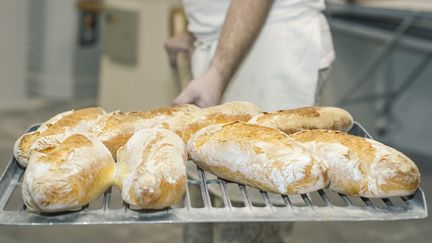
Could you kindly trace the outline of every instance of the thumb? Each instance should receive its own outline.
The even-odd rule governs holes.
[[[184,89],[178,97],[174,100],[173,104],[177,105],[184,104],[193,104],[196,98],[193,92],[189,91],[189,89]]]

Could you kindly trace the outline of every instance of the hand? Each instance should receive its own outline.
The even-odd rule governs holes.
[[[221,76],[215,71],[210,68],[202,77],[192,80],[181,93],[174,101],[174,104],[194,104],[202,108],[211,106],[219,104],[225,87],[225,83]]]
[[[173,68],[177,68],[176,57],[178,52],[180,51],[184,51],[188,53],[190,57],[192,53],[194,48],[193,44],[194,40],[194,38],[192,34],[188,32],[183,32],[181,33],[176,35],[172,37],[165,42],[165,48],[168,54],[169,58],[170,64]]]

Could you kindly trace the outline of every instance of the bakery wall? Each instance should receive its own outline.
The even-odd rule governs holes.
[[[432,64],[420,74],[418,79],[396,103],[395,101],[394,110],[395,118],[388,139],[393,143],[405,149],[412,151],[417,151],[426,154],[432,154],[431,148],[432,146],[432,131],[431,127],[432,115],[432,84],[431,80],[432,74]],[[396,84],[401,82],[407,75],[407,70],[412,70],[417,63],[425,56],[425,53],[415,53],[401,49],[396,52],[393,59],[390,67],[394,72],[392,77]]]
[[[336,105],[342,96],[357,97],[361,95],[383,92],[389,92],[399,87],[409,74],[428,54],[420,49],[409,47],[403,45],[396,47],[371,75],[366,78],[360,88],[353,93],[347,93],[349,88],[353,85],[353,81],[361,69],[384,45],[384,41],[361,34],[354,34],[342,31],[334,26],[337,21],[333,21],[333,37],[337,57],[333,69],[330,80],[324,91],[324,102],[329,105]],[[432,102],[432,84],[431,80],[432,74],[432,66],[429,62],[414,82],[404,90],[400,96],[392,104],[393,108],[390,116],[386,116],[381,110],[383,105],[383,100],[372,101],[371,99],[355,104],[346,104],[342,106],[353,113],[354,118],[366,127],[376,139],[392,145],[404,151],[416,152],[422,154],[432,154],[430,149],[432,145],[430,138],[432,134],[430,127],[430,122],[432,118],[432,112],[431,108]],[[419,46],[432,46],[432,39],[414,39],[408,35],[405,39],[412,43],[419,43]],[[348,28],[353,27],[350,23],[346,23]],[[384,31],[379,33],[386,34]]]
[[[29,93],[37,97],[42,97],[50,99],[68,99],[73,98],[73,85],[74,81],[73,72],[73,54],[75,50],[76,36],[76,18],[73,1],[37,0],[31,0],[30,21],[30,36],[28,73]]]
[[[29,61],[28,64],[28,93],[35,97],[52,100],[67,100],[85,97],[94,97],[97,93],[97,86],[99,71],[99,48],[100,44],[98,13],[86,21],[82,17],[83,9],[78,8],[78,1],[64,0],[31,0],[29,17],[30,19],[29,39],[31,40],[28,50]],[[88,35],[93,36],[92,32],[96,34],[93,40],[82,40],[83,36]]]
[[[40,101],[65,102],[72,100],[84,98],[94,98],[97,94],[97,87],[99,72],[99,50],[100,36],[97,36],[95,43],[84,45],[80,42],[79,37],[83,24],[80,18],[80,11],[77,6],[77,1],[69,0],[6,0],[0,2],[0,86],[0,109],[25,108]],[[95,25],[95,31],[99,32],[100,25]]]
[[[167,55],[163,46],[165,41],[169,38],[170,28],[170,14],[173,9],[182,5],[180,0],[163,0],[158,1],[148,0],[127,0],[123,1],[113,0],[106,0],[105,5],[108,16],[112,16],[117,21],[104,20],[104,26],[102,34],[104,41],[101,59],[101,65],[98,103],[107,110],[121,109],[125,110],[138,109],[146,109],[170,105],[179,92],[179,87],[168,61]],[[129,36],[127,38],[116,38],[121,34]]]
[[[25,73],[27,57],[26,50],[27,50],[28,36],[27,13],[29,2],[26,0],[17,0],[13,1],[0,1],[0,110],[5,109],[10,109],[23,106],[26,102],[26,78]]]

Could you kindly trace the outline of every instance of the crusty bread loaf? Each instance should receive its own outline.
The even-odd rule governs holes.
[[[31,153],[33,151],[41,151],[52,148],[57,145],[66,138],[72,134],[77,133],[86,133],[90,126],[102,116],[106,113],[103,109],[94,107],[77,110],[74,110],[61,113],[55,116],[40,126],[37,131],[24,134],[17,140],[14,146],[14,155],[16,159],[22,166],[26,167]]]
[[[68,115],[72,114],[74,111],[75,110],[71,110],[63,112],[62,112],[56,115],[40,125],[37,130],[41,132],[44,131],[63,118]]]
[[[155,128],[167,128],[171,130],[181,130],[185,125],[188,122],[195,117],[197,117],[201,114],[199,108],[193,105],[183,105],[179,106],[168,107],[146,111],[126,112],[115,111],[108,114],[101,118],[92,128],[90,132],[107,146],[115,158],[117,154],[117,150],[126,143],[131,136],[136,132],[142,129]]]
[[[326,169],[307,149],[297,143],[287,135],[277,129],[239,122],[233,123],[212,125],[200,130],[192,136],[187,145],[189,154],[193,161],[202,168],[222,178],[254,187],[262,190],[284,194],[295,194],[311,192],[327,186],[328,182]]]
[[[39,138],[40,134],[46,130],[65,116],[70,114],[74,111],[72,110],[68,110],[70,111],[63,112],[56,115],[40,125],[37,129],[36,131],[30,132],[24,134],[20,137],[18,139],[15,143],[13,152],[16,159],[21,165],[25,167],[27,164],[29,157],[29,148],[34,141],[38,138]]]
[[[117,184],[122,187],[122,198],[134,208],[141,209],[158,209],[167,207],[172,205],[179,201],[183,196],[185,190],[186,180],[186,171],[185,164],[187,157],[186,149],[180,137],[168,130],[164,129],[143,129],[133,135],[125,145],[118,150],[118,161],[119,171],[116,185]]]
[[[30,211],[39,212],[56,212],[77,210],[99,196],[112,184],[112,180],[115,170],[115,163],[109,151],[100,141],[89,138],[81,134],[75,134],[70,136],[50,151],[46,153],[33,152],[25,172],[22,187],[22,193],[24,202]]]
[[[330,181],[330,189],[348,195],[368,197],[380,197],[405,196],[414,193],[419,185],[420,179],[420,174],[415,164],[406,156],[400,152],[376,141],[347,134],[342,132],[326,130],[311,130],[296,133],[291,135],[291,137],[305,146],[313,153],[317,155],[328,166],[328,170]]]
[[[178,134],[183,140],[186,143],[190,136],[201,128],[212,124],[236,121],[247,121],[253,116],[259,113],[259,108],[252,104],[245,102],[231,102],[223,105],[202,109],[193,105],[184,105],[167,107],[145,111],[125,112],[117,111],[106,114],[101,108],[88,108],[75,111],[69,111],[57,115],[42,125],[38,131],[32,132],[25,134],[19,138],[15,145],[14,152],[16,158],[21,165],[26,167],[31,151],[40,151],[52,148],[73,133],[81,133],[90,136],[94,136],[103,142],[111,152],[115,160],[118,148],[124,145],[131,136],[136,132],[145,128],[166,128]]]
[[[176,130],[176,132],[183,140],[186,143],[192,135],[202,128],[211,125],[216,124],[229,123],[237,121],[246,122],[256,115],[260,113],[260,108],[255,105],[251,103],[239,101],[233,101],[220,105],[209,107],[202,110],[202,114],[189,122],[179,129]]]
[[[302,130],[317,129],[323,129],[345,131],[349,131],[353,124],[353,119],[349,113],[343,109],[335,107],[305,107],[301,108],[271,112],[264,112],[252,118],[249,123],[278,129],[288,134],[294,133]]]

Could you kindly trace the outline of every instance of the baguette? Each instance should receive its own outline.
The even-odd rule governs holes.
[[[192,136],[187,146],[190,157],[200,167],[219,177],[266,191],[284,194],[297,194],[311,192],[326,187],[328,183],[326,168],[306,149],[281,131],[271,128],[239,122],[213,125],[202,129]]]
[[[122,198],[134,208],[139,209],[161,209],[172,205],[178,202],[182,198],[185,191],[186,175],[186,170],[185,166],[187,155],[185,147],[180,137],[168,130],[164,129],[143,129],[133,135],[125,145],[118,150],[118,161],[119,171],[116,185],[122,186]]]
[[[418,187],[420,182],[420,173],[414,162],[400,152],[383,144],[373,140],[359,137],[336,131],[324,130],[311,130],[296,133],[291,135],[292,138],[306,147],[313,153],[317,155],[325,163],[328,168],[330,183],[329,187],[334,191],[352,196],[358,196],[374,198],[379,197],[404,196],[414,193]]]
[[[70,111],[63,112],[56,115],[40,125],[36,130],[36,131],[29,132],[19,137],[15,143],[13,152],[15,158],[18,162],[18,163],[24,167],[27,165],[29,157],[29,148],[33,142],[39,138],[41,133],[42,133],[46,130],[65,116],[69,115],[74,111],[72,110],[68,110]]]
[[[81,134],[75,134],[70,136],[50,151],[46,153],[33,152],[25,172],[22,187],[22,193],[25,204],[30,212],[45,212],[49,213],[78,210],[85,205],[99,196],[112,184],[112,180],[115,170],[115,163],[110,153],[104,145],[97,140],[89,138]]]
[[[210,107],[203,109],[201,115],[196,117],[185,124],[181,124],[184,126],[178,126],[181,128],[174,131],[182,138],[186,144],[189,138],[199,130],[207,126],[217,124],[236,122],[236,121],[245,122],[249,121],[251,118],[260,113],[260,108],[255,105],[251,103],[239,101],[234,101],[219,105]]]
[[[252,118],[248,123],[279,129],[287,134],[291,134],[302,130],[323,129],[345,131],[349,131],[353,124],[353,118],[348,112],[340,108],[334,107],[305,107],[296,109],[276,111],[268,113],[264,112]]]
[[[61,113],[55,116],[41,125],[37,131],[24,134],[15,142],[14,149],[14,156],[15,158],[21,166],[26,167],[32,151],[37,151],[39,152],[53,148],[70,135],[76,133],[86,133],[89,128],[95,122],[106,112],[103,109],[94,107],[77,110],[73,110]]]
[[[125,144],[133,134],[140,130],[152,128],[166,128],[172,130],[176,130],[180,131],[185,125],[188,122],[201,114],[199,108],[193,105],[184,105],[178,106],[168,107],[146,111],[126,112],[115,111],[110,113],[98,120],[91,129],[90,132],[92,134],[106,145],[111,152],[114,158],[116,159],[118,149]]]

